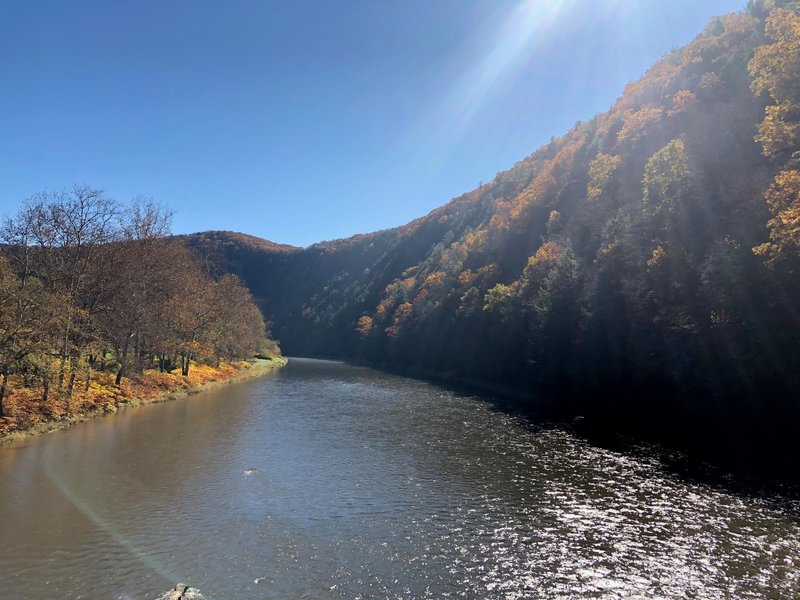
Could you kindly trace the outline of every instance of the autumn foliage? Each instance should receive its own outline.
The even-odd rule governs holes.
[[[298,354],[344,357],[411,372],[432,373],[515,394],[530,404],[572,417],[577,414],[694,444],[707,437],[743,460],[755,447],[775,447],[795,437],[800,423],[800,373],[794,357],[800,356],[799,230],[800,14],[796,1],[752,0],[744,11],[715,18],[695,40],[663,57],[638,81],[631,83],[611,110],[579,124],[496,177],[404,227],[321,244],[293,252],[227,251],[228,262],[263,302],[287,351]],[[749,446],[731,444],[731,440],[753,440]]]
[[[170,390],[191,385],[206,375],[224,379],[233,371],[221,363],[278,352],[276,345],[268,339],[264,320],[248,289],[234,275],[209,276],[196,256],[179,240],[168,236],[169,213],[151,201],[141,200],[123,207],[92,188],[76,187],[69,192],[40,194],[29,199],[16,215],[5,220],[1,233],[4,244],[0,248],[0,428],[22,427],[37,421],[94,411],[137,395],[146,399],[155,388]]]

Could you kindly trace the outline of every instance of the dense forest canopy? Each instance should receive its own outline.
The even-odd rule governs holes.
[[[0,418],[7,413],[5,402],[13,386],[39,391],[42,410],[51,412],[56,405],[66,404],[68,413],[74,400],[90,391],[93,373],[113,369],[117,387],[127,375],[149,369],[168,371],[178,368],[183,376],[188,376],[192,361],[217,362],[251,357],[260,351],[272,354],[277,348],[266,336],[265,322],[248,289],[232,274],[213,278],[179,238],[169,237],[170,213],[150,200],[138,200],[124,207],[97,190],[78,185],[68,192],[44,193],[31,197],[17,215],[6,219],[0,233],[0,385]]]
[[[582,415],[695,443],[704,438],[745,460],[754,448],[780,456],[797,447],[800,337],[797,276],[800,254],[800,10],[796,1],[754,0],[740,13],[716,17],[692,43],[665,56],[638,81],[629,85],[611,110],[573,128],[487,183],[404,227],[298,249],[264,249],[222,233],[190,236],[187,242],[221,270],[240,274],[265,309],[288,353],[334,357],[479,383],[565,415]]]

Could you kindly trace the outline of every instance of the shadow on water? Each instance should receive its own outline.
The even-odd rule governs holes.
[[[154,598],[180,580],[201,589],[207,598],[254,600],[297,598],[329,599],[450,597],[463,599],[672,597],[719,598],[796,597],[800,587],[800,532],[795,505],[778,495],[731,494],[732,483],[680,472],[678,461],[661,449],[629,442],[597,444],[579,432],[583,422],[563,423],[534,417],[501,400],[452,391],[443,386],[342,363],[295,359],[273,376],[101,420],[0,451],[0,522],[4,523],[0,559],[0,597],[49,600],[57,589],[59,599]]]
[[[783,512],[800,524],[800,469],[794,469],[795,457],[787,457],[785,462],[760,469],[751,465],[745,466],[725,460],[723,454],[715,453],[715,459],[709,460],[709,446],[703,447],[696,451],[673,447],[640,432],[621,433],[614,428],[620,424],[590,420],[583,416],[558,416],[544,410],[511,388],[468,382],[455,378],[442,377],[435,373],[384,366],[374,367],[364,364],[365,368],[377,368],[382,371],[421,380],[458,394],[478,398],[487,403],[491,411],[517,417],[521,426],[536,430],[553,430],[566,432],[587,443],[610,451],[617,452],[655,464],[662,475],[678,478],[684,482],[707,486],[714,489],[763,502]]]

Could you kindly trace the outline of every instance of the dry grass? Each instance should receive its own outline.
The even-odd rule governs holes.
[[[214,382],[225,382],[244,375],[253,368],[253,364],[244,360],[233,363],[223,363],[216,367],[200,364],[193,364],[187,377],[181,376],[178,370],[171,373],[163,373],[156,370],[148,370],[124,379],[118,387],[114,382],[114,374],[107,372],[94,372],[88,391],[85,387],[85,380],[76,379],[72,398],[52,387],[47,403],[42,401],[43,391],[41,387],[25,388],[22,381],[12,377],[4,403],[7,415],[0,418],[0,440],[18,432],[33,432],[44,429],[53,429],[102,414],[114,413],[120,404],[143,404],[164,400],[184,392],[189,392]],[[270,366],[269,361],[261,361],[257,364]],[[279,359],[275,364],[282,364]]]

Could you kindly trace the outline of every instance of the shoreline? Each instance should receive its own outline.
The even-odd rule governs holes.
[[[98,418],[116,414],[120,410],[134,408],[146,405],[162,403],[185,398],[215,388],[263,376],[284,366],[288,363],[288,359],[282,356],[271,359],[257,359],[253,361],[248,361],[249,366],[240,368],[229,377],[214,379],[189,387],[174,389],[153,397],[132,397],[114,404],[108,404],[83,413],[72,415],[58,419],[39,422],[26,429],[14,430],[4,433],[0,433],[0,448],[7,444],[20,441],[66,429],[78,424]]]

